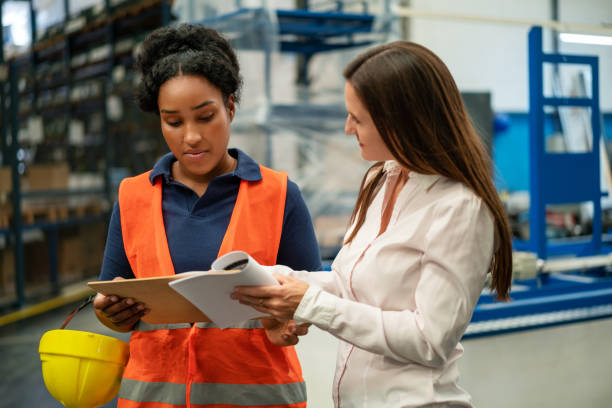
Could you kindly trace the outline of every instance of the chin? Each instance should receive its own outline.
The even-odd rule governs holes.
[[[368,154],[362,151],[361,156],[364,160],[372,162],[377,161],[381,161],[375,157],[375,155]]]

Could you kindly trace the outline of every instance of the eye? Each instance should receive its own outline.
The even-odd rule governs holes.
[[[214,113],[212,113],[210,114],[205,116],[201,116],[197,119],[204,122],[206,122],[210,121],[214,117]]]
[[[166,122],[169,126],[174,127],[178,127],[180,126],[182,122],[180,121],[173,121],[167,120]]]

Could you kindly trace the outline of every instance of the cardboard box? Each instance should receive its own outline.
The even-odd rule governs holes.
[[[67,282],[76,280],[82,278],[83,274],[83,260],[87,258],[88,255],[83,253],[81,242],[78,235],[73,236],[61,237],[58,244],[58,272],[60,282]]]
[[[0,229],[2,229],[9,228],[10,224],[10,219],[12,215],[12,207],[8,200],[2,200],[2,198],[0,195]]]
[[[44,240],[28,242],[24,244],[24,263],[25,283],[26,285],[33,284],[43,284],[50,281],[50,268],[49,247],[47,239]]]
[[[79,229],[80,229],[79,234],[81,249],[80,249],[83,255],[82,264],[83,272],[89,276],[98,276],[101,270],[102,261],[106,242],[107,228],[106,222],[97,222],[95,223],[82,224]]]
[[[15,294],[15,268],[14,255],[13,248],[9,247],[0,250],[0,296],[9,296]]]
[[[61,162],[63,163],[56,163],[32,165],[28,167],[26,177],[27,187],[29,191],[48,190],[59,190],[68,189],[69,181],[69,167],[67,163]]]
[[[5,167],[0,167],[0,195],[2,195],[8,193],[12,190],[12,179],[11,168],[7,166],[3,166]]]

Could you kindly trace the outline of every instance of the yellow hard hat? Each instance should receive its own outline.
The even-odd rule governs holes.
[[[91,408],[103,405],[113,399],[118,392],[122,375],[129,356],[129,345],[122,340],[94,333],[72,330],[60,329],[46,332],[40,340],[39,351],[42,364],[43,379],[49,392],[67,408]]]

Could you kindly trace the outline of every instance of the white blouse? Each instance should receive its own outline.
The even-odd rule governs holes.
[[[372,407],[471,406],[470,395],[457,385],[458,373],[456,361],[464,353],[459,341],[469,323],[489,270],[494,246],[494,223],[486,204],[463,184],[443,177],[418,174],[412,171],[397,198],[387,230],[378,236],[387,181],[379,191],[367,212],[366,220],[352,242],[342,248],[332,265],[332,273],[309,273],[276,266],[273,271],[294,276],[308,282],[310,286],[294,314],[297,323],[309,322],[340,339],[333,390],[335,407]],[[385,162],[385,170],[390,171],[399,165],[394,161]]]

